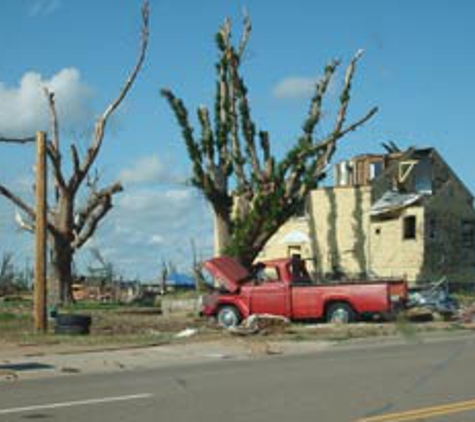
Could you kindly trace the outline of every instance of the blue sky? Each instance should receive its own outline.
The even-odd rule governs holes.
[[[261,128],[269,130],[275,151],[283,151],[297,136],[307,108],[311,85],[331,58],[341,58],[345,66],[359,47],[365,50],[354,83],[350,117],[356,118],[375,105],[381,107],[377,116],[363,128],[341,142],[336,159],[360,153],[381,151],[380,143],[391,139],[403,147],[414,145],[436,147],[471,190],[475,192],[471,119],[473,112],[475,61],[475,2],[468,0],[451,1],[367,0],[328,1],[312,0],[277,1],[263,0],[234,1],[228,0],[152,0],[151,37],[147,61],[132,91],[112,121],[97,168],[104,182],[122,179],[127,190],[116,198],[116,206],[88,246],[98,246],[127,275],[151,279],[157,272],[161,259],[172,260],[186,271],[191,253],[190,241],[194,241],[203,257],[211,255],[212,227],[209,209],[204,200],[183,182],[189,174],[189,162],[172,114],[159,94],[160,87],[170,87],[194,110],[199,104],[211,104],[216,53],[212,37],[225,17],[232,17],[235,34],[239,35],[243,6],[248,9],[254,25],[244,69],[255,119]],[[140,22],[140,0],[0,0],[0,135],[19,136],[47,126],[46,109],[38,87],[44,82],[56,91],[64,143],[78,139],[84,147],[94,118],[116,94],[136,56]],[[0,145],[0,181],[15,188],[28,198],[32,177],[33,151],[27,148]],[[0,197],[0,252],[13,251],[18,262],[31,256],[31,237],[19,231],[13,222],[15,210]],[[327,116],[321,131],[331,123],[333,93],[326,108]],[[85,249],[78,257],[78,263],[89,261],[90,255]],[[335,93],[341,81],[342,71],[334,86]]]

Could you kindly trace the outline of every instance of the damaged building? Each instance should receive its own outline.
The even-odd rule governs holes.
[[[288,221],[268,243],[259,257],[265,259],[297,253],[312,262],[314,272],[320,279],[366,277],[406,277],[411,284],[435,281],[446,275],[453,282],[475,282],[475,212],[471,193],[434,148],[411,148],[403,152],[395,150],[387,154],[367,154],[343,161],[335,165],[334,186],[316,189],[310,193],[305,211]]]

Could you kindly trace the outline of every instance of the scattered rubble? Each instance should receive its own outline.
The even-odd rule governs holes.
[[[267,314],[253,314],[243,321],[239,327],[231,327],[227,330],[233,334],[244,336],[249,335],[275,333],[284,331],[290,324],[290,320],[282,316]]]
[[[194,328],[187,328],[175,334],[175,338],[180,339],[192,337],[198,333],[198,329]]]
[[[473,304],[464,308],[463,308],[459,311],[458,318],[459,321],[466,324],[471,324],[475,323],[475,304]]]
[[[410,320],[423,322],[428,321],[442,319],[447,321],[456,318],[459,312],[460,308],[459,304],[455,298],[450,294],[447,277],[443,277],[438,282],[421,287],[410,289],[409,294],[406,315]]]

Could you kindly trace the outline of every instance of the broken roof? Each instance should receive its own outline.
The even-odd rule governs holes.
[[[373,204],[370,210],[370,215],[375,216],[391,212],[397,211],[405,208],[418,202],[425,194],[419,193],[402,193],[395,191],[388,191],[378,200]]]

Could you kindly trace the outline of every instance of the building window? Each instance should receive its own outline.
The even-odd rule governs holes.
[[[462,246],[465,248],[473,248],[475,244],[475,222],[470,220],[463,220],[462,223],[461,231],[462,239]]]
[[[383,162],[381,161],[376,161],[369,164],[370,167],[369,168],[370,172],[369,179],[372,180],[378,176],[383,172],[384,168]]]
[[[403,223],[403,238],[404,240],[415,239],[416,237],[416,216],[408,216],[404,218]]]
[[[302,254],[302,249],[300,245],[289,245],[288,248],[288,257],[292,257],[293,255],[297,255],[301,256]]]

